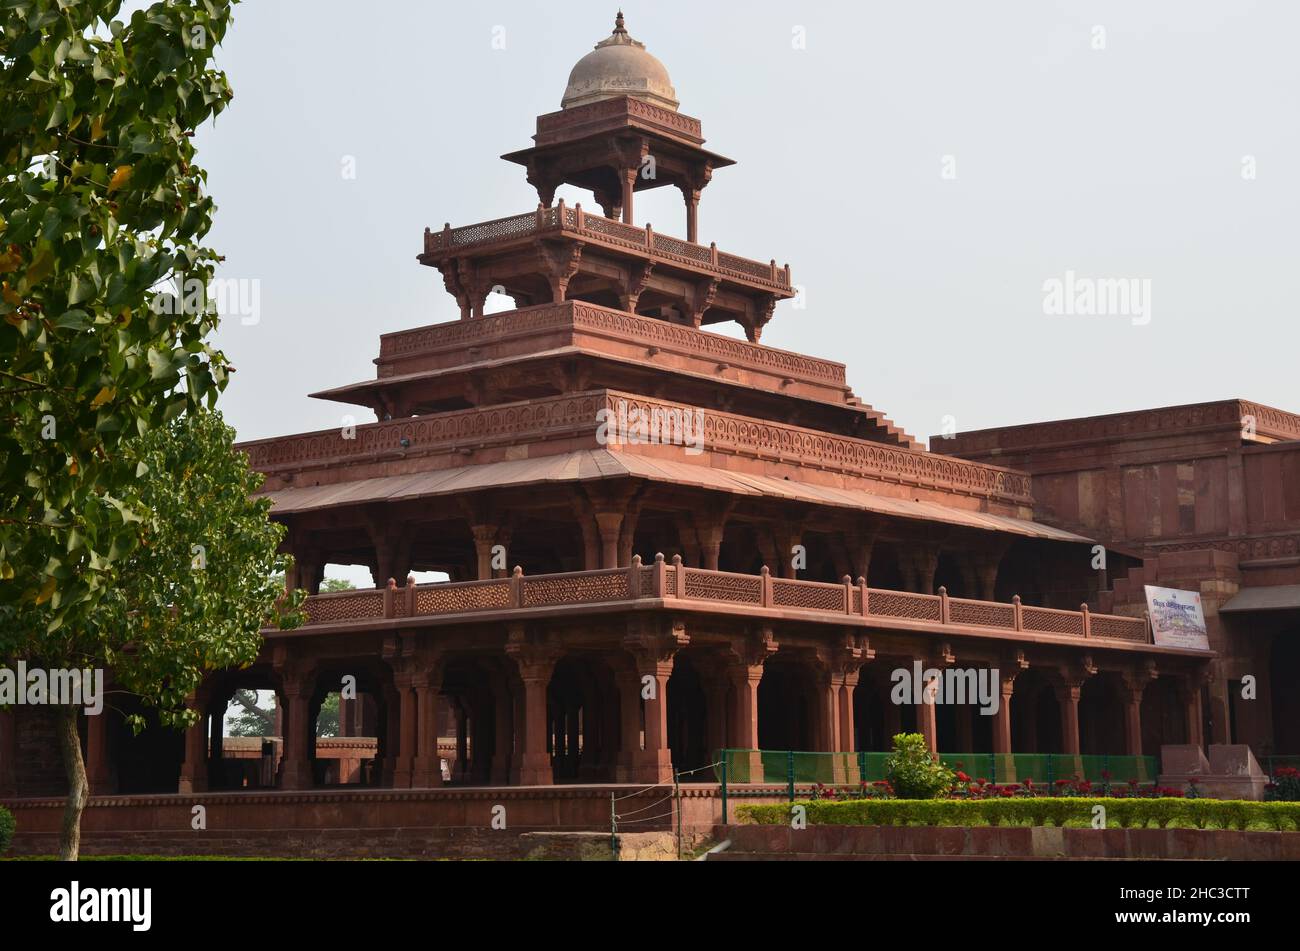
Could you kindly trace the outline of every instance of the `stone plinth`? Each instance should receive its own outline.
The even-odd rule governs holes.
[[[1161,773],[1158,780],[1159,785],[1182,789],[1194,784],[1203,795],[1218,799],[1262,800],[1268,780],[1248,746],[1243,744],[1211,744],[1208,757],[1196,745],[1166,745],[1161,747]]]

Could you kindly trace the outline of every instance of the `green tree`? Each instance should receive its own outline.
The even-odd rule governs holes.
[[[317,719],[315,736],[320,737],[333,737],[339,735],[339,724],[341,695],[337,692],[333,692],[326,695],[323,701]]]
[[[275,735],[274,720],[274,707],[264,707],[259,704],[257,692],[253,690],[241,689],[235,691],[232,701],[241,708],[231,724],[230,735],[244,737],[262,737]],[[316,723],[316,737],[331,737],[339,735],[340,693],[334,692],[326,695],[322,702]]]
[[[215,400],[230,372],[224,356],[205,342],[219,322],[205,291],[219,257],[201,243],[211,226],[214,203],[204,192],[206,172],[194,163],[193,132],[221,112],[232,97],[225,75],[212,67],[213,51],[227,32],[234,0],[163,0],[120,21],[121,0],[5,0],[0,9],[0,279],[0,572],[0,660],[20,658],[49,667],[98,667],[110,662],[179,726],[189,721],[182,706],[198,668],[246,659],[249,642],[222,643],[257,611],[216,626],[198,644],[170,643],[156,603],[142,606],[140,620],[129,619],[132,649],[124,653],[124,632],[104,624],[125,602],[102,603],[122,580],[122,563],[165,529],[142,498],[145,472],[123,445]],[[75,859],[86,788],[73,707],[58,711],[70,789],[61,853]],[[211,601],[183,615],[198,612],[210,620]],[[169,281],[183,293],[168,294]]]
[[[239,737],[262,737],[274,735],[274,708],[267,708],[259,705],[257,691],[243,688],[235,690],[231,703],[239,707],[239,711],[232,720],[228,735]]]
[[[247,458],[233,448],[234,433],[215,411],[186,414],[159,429],[123,443],[121,450],[138,474],[131,499],[145,514],[140,524],[140,541],[130,554],[113,565],[113,584],[81,626],[61,628],[61,637],[84,666],[110,667],[118,684],[156,710],[161,724],[181,729],[198,721],[187,703],[208,671],[250,665],[263,645],[260,629],[273,624],[287,629],[301,623],[302,591],[287,595],[275,576],[288,568],[289,556],[276,554],[285,529],[269,520],[270,499],[253,497],[264,477],[249,469]],[[79,845],[79,818],[87,794],[73,707],[72,740],[63,751],[71,789],[61,850],[74,859]],[[133,715],[129,720],[136,729],[144,728],[143,716]]]

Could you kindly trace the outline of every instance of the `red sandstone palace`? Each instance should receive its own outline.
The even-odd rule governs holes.
[[[732,161],[705,148],[701,121],[682,113],[665,68],[625,31],[621,14],[614,32],[575,66],[559,111],[538,117],[533,146],[503,157],[523,167],[540,203],[505,219],[425,231],[419,263],[437,270],[462,319],[382,336],[375,378],[314,394],[375,412],[375,424],[246,443],[297,564],[288,584],[309,590],[307,626],[292,632],[269,631],[257,666],[212,674],[195,702],[205,718],[184,737],[157,729],[132,738],[117,710],[86,722],[87,759],[96,795],[352,784],[404,788],[662,781],[711,762],[716,750],[882,751],[898,730],[922,731],[934,749],[1155,755],[1163,744],[1247,743],[1258,753],[1300,753],[1300,704],[1283,688],[1300,673],[1300,416],[1236,400],[937,437],[928,450],[848,389],[844,364],[761,345],[762,329],[795,292],[789,268],[701,243],[696,214],[705,186]],[[888,675],[914,663],[996,669],[1002,702],[995,717],[968,707],[891,704]],[[48,723],[0,712],[0,797],[56,796],[63,787]],[[1146,583],[1200,592],[1210,627],[1211,651],[1156,646],[1143,615]],[[243,761],[261,752],[222,735],[223,716],[237,687],[275,691],[279,726],[274,769],[260,771]],[[685,228],[661,233],[634,216],[636,193],[664,185],[682,192]],[[361,693],[342,707],[340,738],[315,739],[319,705],[350,675]],[[369,564],[375,589],[318,595],[326,564]],[[592,192],[590,207],[553,202],[562,183]],[[729,320],[741,325],[748,342],[702,329]],[[485,315],[491,293],[512,297],[516,309]],[[409,572],[445,572],[447,583],[413,584]],[[1257,681],[1257,700],[1242,699],[1242,679]]]

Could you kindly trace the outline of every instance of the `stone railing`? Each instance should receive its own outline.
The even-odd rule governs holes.
[[[579,301],[538,305],[470,320],[458,320],[387,334],[381,337],[380,363],[431,352],[490,343],[505,338],[567,328],[605,334],[623,341],[677,350],[692,355],[725,362],[731,365],[780,374],[821,384],[846,385],[845,364],[769,347],[653,318]]]
[[[789,266],[778,268],[774,260],[765,263],[719,252],[714,244],[704,246],[654,232],[652,226],[637,227],[585,212],[580,205],[569,207],[561,199],[555,207],[539,206],[536,211],[455,228],[448,224],[440,231],[425,230],[424,255],[434,259],[448,257],[480,246],[504,243],[552,232],[570,234],[601,245],[640,253],[658,262],[668,262],[727,277],[742,283],[770,288],[789,294],[793,292]]]
[[[509,404],[414,417],[373,424],[239,444],[255,470],[268,473],[333,465],[354,460],[363,461],[393,454],[412,455],[454,451],[503,442],[574,437],[589,433],[595,448],[599,411],[606,410],[610,421],[628,419],[636,410],[642,419],[682,419],[691,424],[696,412],[702,414],[702,451],[785,462],[855,476],[1025,504],[1030,502],[1030,476],[1013,470],[892,445],[728,413],[697,408],[613,390],[598,390]]]
[[[1007,603],[950,598],[942,588],[937,596],[868,588],[861,577],[856,583],[846,576],[840,584],[773,577],[765,567],[758,576],[686,567],[678,556],[667,562],[661,555],[647,565],[636,555],[628,568],[526,576],[518,567],[510,578],[469,582],[417,585],[410,578],[404,588],[390,580],[387,588],[312,596],[304,604],[310,625],[495,611],[551,608],[569,605],[616,604],[647,598],[731,604],[763,610],[806,612],[829,621],[846,616],[916,622],[975,629],[1150,643],[1146,619],[1091,613],[1085,604],[1079,612],[1022,605],[1018,597]]]

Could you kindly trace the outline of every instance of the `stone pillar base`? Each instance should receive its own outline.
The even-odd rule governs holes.
[[[411,772],[411,786],[415,788],[431,788],[443,786],[443,780],[441,770],[441,761],[439,757],[417,757],[414,761]]]
[[[638,754],[633,782],[645,784],[672,783],[674,777],[670,751],[666,749],[654,751],[642,751]]]
[[[208,785],[205,780],[191,776],[181,775],[179,779],[178,788],[178,793],[183,795],[201,793],[208,791]],[[92,794],[96,792],[93,783],[91,789]]]
[[[303,790],[313,788],[314,782],[310,763],[306,761],[299,761],[285,760],[283,764],[281,784],[281,788],[288,790]]]
[[[549,756],[542,754],[524,754],[520,769],[520,785],[554,785],[553,771]]]
[[[1176,745],[1161,746],[1161,771],[1157,784],[1185,790],[1194,781],[1199,793],[1211,798],[1224,799],[1263,800],[1268,779],[1248,746],[1243,744],[1211,744],[1208,760],[1199,746],[1194,744]]]

